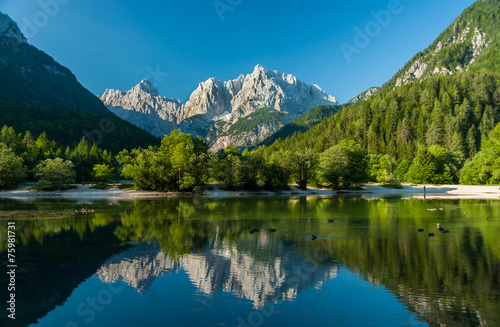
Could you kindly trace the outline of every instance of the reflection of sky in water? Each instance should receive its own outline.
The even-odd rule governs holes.
[[[209,295],[198,291],[185,271],[181,270],[174,274],[164,274],[155,281],[149,290],[142,294],[121,282],[116,283],[114,287],[123,289],[113,296],[109,304],[98,306],[102,311],[98,312],[88,305],[88,297],[97,297],[99,293],[109,289],[109,284],[103,283],[97,278],[89,278],[76,289],[64,305],[57,308],[42,319],[36,326],[182,326],[214,326],[218,324],[222,326],[235,326],[241,323],[241,319],[251,326],[250,321],[254,318],[256,323],[263,316],[263,326],[275,325],[280,326],[336,325],[341,326],[413,326],[424,325],[408,312],[401,303],[397,302],[394,296],[380,287],[374,287],[348,270],[341,269],[337,277],[327,281],[319,288],[312,288],[302,291],[294,301],[281,301],[276,304],[270,304],[256,311],[253,302],[225,292],[221,292]],[[95,318],[87,324],[85,320],[94,317],[88,312],[95,312]],[[80,306],[82,314],[78,315],[77,310]],[[63,324],[67,321],[75,324]]]
[[[338,325],[409,326],[423,324],[414,318],[414,314],[432,324],[461,325],[498,325],[498,284],[500,248],[497,241],[499,229],[498,220],[488,221],[484,217],[497,217],[500,212],[500,201],[442,200],[403,200],[396,198],[366,200],[353,197],[314,199],[275,197],[259,198],[204,200],[199,199],[127,202],[115,207],[103,204],[91,215],[75,215],[73,204],[63,204],[56,213],[66,213],[64,219],[18,220],[17,229],[25,269],[20,274],[19,302],[19,316],[27,325],[41,316],[39,326],[201,326]],[[451,233],[437,233],[436,222],[443,224]],[[250,228],[261,228],[261,233],[249,234]],[[42,203],[33,208],[38,213],[44,208]],[[436,231],[436,237],[427,237],[428,231]],[[417,233],[418,228],[426,228],[426,233]],[[315,253],[324,254],[325,258],[315,258]],[[276,233],[267,232],[270,227],[278,229]],[[317,240],[311,240],[312,233],[319,236]],[[15,213],[16,205],[7,208]],[[441,206],[444,210],[428,211]],[[44,211],[46,218],[53,215]],[[336,223],[327,223],[333,217]]]
[[[63,305],[51,312],[39,322],[38,326],[55,326],[67,321],[63,326],[201,326],[214,325],[229,326],[286,325],[290,326],[323,325],[345,325],[354,326],[379,325],[384,326],[421,325],[394,296],[381,287],[373,286],[348,270],[335,265],[317,264],[290,251],[285,255],[276,257],[268,261],[259,261],[247,253],[240,253],[233,247],[215,242],[202,253],[185,255],[178,261],[172,260],[162,253],[157,244],[139,244],[111,258],[98,270],[96,275],[83,282]]]

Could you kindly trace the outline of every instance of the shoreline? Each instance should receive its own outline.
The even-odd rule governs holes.
[[[209,184],[206,191],[198,193],[164,192],[150,191],[122,190],[117,187],[121,184],[114,184],[107,190],[92,189],[93,184],[75,184],[76,188],[63,191],[39,191],[30,189],[31,185],[27,186],[22,186],[17,189],[0,192],[0,199],[17,199],[21,200],[36,199],[61,199],[83,201],[114,200],[147,199],[182,197],[194,197],[221,198],[247,196],[305,196],[320,197],[340,195],[360,195],[367,199],[373,199],[385,197],[399,196],[405,198],[437,199],[441,198],[450,199],[500,199],[500,186],[443,185],[438,186],[432,185],[426,185],[426,194],[423,190],[424,185],[416,185],[404,184],[402,189],[391,189],[382,187],[376,184],[366,184],[363,190],[356,190],[336,191],[325,189],[308,188],[307,190],[292,189],[288,191],[275,192],[271,191],[226,191],[221,189],[219,184]]]

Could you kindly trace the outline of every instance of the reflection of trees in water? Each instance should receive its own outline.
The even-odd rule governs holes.
[[[16,240],[17,244],[26,246],[31,239],[35,239],[38,244],[43,245],[45,239],[52,237],[64,232],[76,232],[81,241],[87,232],[93,233],[96,229],[108,226],[118,214],[118,210],[123,210],[124,208],[113,207],[104,202],[97,202],[89,204],[77,204],[73,202],[65,201],[35,201],[21,204],[21,209],[14,210],[14,204],[10,203],[0,205],[0,210],[12,210],[8,221],[16,221]],[[3,251],[7,248],[7,224],[0,224],[0,250]],[[94,211],[90,214],[90,207]]]
[[[471,324],[500,325],[500,318],[496,308],[500,302],[499,276],[500,244],[497,239],[500,227],[496,217],[500,217],[500,202],[488,200],[402,200],[398,198],[367,200],[352,197],[328,198],[246,197],[226,199],[205,199],[195,198],[124,202],[114,206],[103,203],[93,204],[95,212],[90,214],[74,213],[75,207],[69,209],[61,204],[60,219],[34,219],[17,221],[16,236],[20,244],[26,244],[32,238],[42,245],[46,239],[68,231],[75,231],[82,240],[87,233],[93,233],[114,222],[113,233],[120,241],[151,242],[158,240],[162,253],[180,262],[185,255],[204,257],[208,263],[206,248],[213,248],[213,261],[224,267],[223,255],[236,255],[233,262],[254,262],[256,266],[273,269],[265,266],[288,254],[291,249],[302,258],[309,258],[320,252],[330,258],[337,259],[372,283],[383,285],[396,294],[408,307],[433,324]],[[435,229],[437,222],[454,226],[451,233],[430,238],[425,234],[431,229]],[[278,232],[271,237],[279,243],[267,241],[268,234],[251,235],[247,232],[252,228],[266,229],[270,227],[278,228]],[[215,281],[206,284],[206,289],[235,288]],[[5,249],[5,225],[0,223],[0,245]],[[45,204],[34,208],[24,208],[29,211],[49,212]],[[320,235],[322,239],[312,242],[305,236],[313,233]],[[444,207],[444,211],[428,212],[428,208]],[[427,230],[423,235],[415,231],[421,227]],[[330,218],[337,220],[333,225],[325,222]],[[493,217],[494,221],[488,222],[485,217]],[[13,210],[4,204],[3,210]],[[253,296],[257,304],[260,297]]]
[[[395,208],[386,208],[378,202],[371,202],[366,211],[377,214],[379,218],[371,222],[367,237],[357,240],[331,240],[321,243],[321,247],[333,257],[343,257],[343,263],[365,279],[376,285],[383,285],[396,294],[401,301],[431,324],[500,326],[500,313],[497,308],[500,303],[500,287],[499,283],[500,263],[497,249],[498,243],[485,237],[494,230],[498,231],[498,225],[489,225],[485,218],[466,218],[452,233],[443,235],[439,233],[433,238],[417,233],[416,229],[426,223],[424,218],[426,207],[414,205],[420,201],[395,201]],[[450,212],[443,212],[436,216],[436,221],[446,222],[460,217],[461,207],[483,205],[468,213],[477,217],[487,217],[486,213],[494,212],[497,217],[500,212],[499,202],[469,201],[461,201],[459,206]],[[405,217],[404,212],[413,212],[415,217]],[[456,206],[458,202],[449,202],[449,206]],[[438,202],[442,207],[444,202]]]

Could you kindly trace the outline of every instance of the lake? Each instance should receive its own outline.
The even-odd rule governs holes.
[[[225,198],[183,198],[148,200],[77,202],[49,200],[24,201],[0,200],[0,266],[8,273],[8,222],[15,222],[15,313],[16,320],[9,319],[5,307],[0,318],[0,326],[252,326],[425,326],[430,325],[477,326],[500,326],[500,200],[430,200],[406,198],[401,196],[373,199],[351,196],[314,197],[257,196]],[[8,298],[9,277],[4,271],[0,277],[4,307]],[[438,223],[449,233],[437,230]]]

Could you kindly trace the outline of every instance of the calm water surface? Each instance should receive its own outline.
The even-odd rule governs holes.
[[[0,266],[7,271],[7,221],[16,221],[16,321],[8,320],[5,308],[0,319],[1,326],[257,326],[432,326],[438,325],[469,326],[500,326],[500,200],[431,200],[392,198],[366,200],[360,197],[300,198],[280,197],[246,197],[217,199],[197,198],[82,203],[57,201],[20,202],[0,199]],[[7,276],[1,273],[2,304],[7,302]],[[443,234],[436,229],[437,222],[451,232]],[[250,233],[255,228],[261,232]]]

